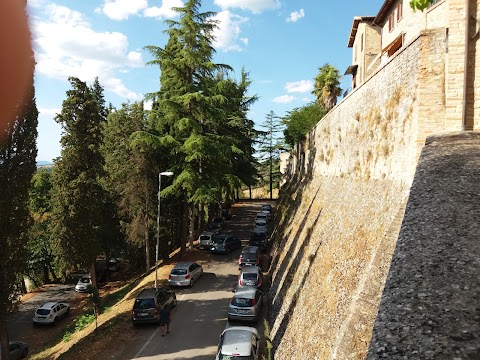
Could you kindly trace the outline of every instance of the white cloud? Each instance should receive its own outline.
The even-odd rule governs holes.
[[[144,62],[140,51],[129,51],[127,38],[124,34],[117,32],[97,32],[92,29],[90,24],[86,21],[81,13],[59,5],[52,4],[44,8],[45,16],[43,20],[35,16],[31,17],[35,57],[37,62],[36,71],[40,74],[53,78],[65,80],[70,76],[75,76],[84,81],[91,81],[98,75],[101,84],[108,90],[130,100],[139,100],[141,96],[128,89],[113,75],[117,72],[127,71],[132,68],[143,66]]]
[[[278,103],[284,103],[284,104],[292,102],[294,99],[295,101],[295,97],[290,95],[282,95],[284,96],[280,96],[273,99],[273,102]]]
[[[58,108],[50,108],[38,107],[39,114],[43,115],[44,116],[53,117],[60,113],[62,109]]]
[[[239,39],[240,31],[240,25],[249,19],[233,14],[227,9],[216,14],[212,19],[218,22],[213,34],[215,39],[212,45],[217,49],[221,49],[227,52],[230,51],[241,51],[242,49],[238,42],[242,42],[245,46],[249,43],[247,38]]]
[[[98,12],[102,12],[111,19],[116,20],[123,20],[128,19],[129,16],[138,14],[138,12],[144,9],[148,6],[147,0],[105,0],[102,8],[98,8],[94,11]]]
[[[144,103],[144,110],[150,111],[152,109],[153,101],[151,100],[145,100]]]
[[[286,21],[289,22],[297,22],[297,21],[305,16],[304,10],[303,8],[298,11],[295,11],[291,13],[290,14]]]
[[[258,14],[266,10],[271,10],[280,8],[281,6],[280,0],[214,0],[214,3],[223,9],[223,10],[231,8],[239,8],[243,10],[247,10],[255,14]]]
[[[313,89],[313,81],[309,80],[299,80],[301,81],[293,82],[289,82],[285,84],[285,91],[286,89],[288,93],[302,93],[311,92]]]
[[[162,5],[159,7],[149,7],[143,10],[143,14],[145,17],[164,18],[173,18],[179,14],[171,8],[178,7],[183,7],[184,5],[181,0],[162,0]],[[125,0],[128,1],[134,2],[138,0]]]

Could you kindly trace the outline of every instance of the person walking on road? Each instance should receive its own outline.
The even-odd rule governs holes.
[[[165,304],[160,311],[160,323],[162,334],[162,336],[165,336],[165,333],[170,333],[171,312],[170,308]]]

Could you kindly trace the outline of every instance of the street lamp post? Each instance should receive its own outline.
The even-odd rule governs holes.
[[[160,195],[161,189],[161,177],[164,176],[172,176],[174,172],[162,172],[160,173],[159,174],[159,178],[158,199],[157,218],[157,222],[156,243],[156,250],[155,271],[155,289],[159,288],[158,287],[158,276],[159,246],[160,224],[160,211],[161,199]]]

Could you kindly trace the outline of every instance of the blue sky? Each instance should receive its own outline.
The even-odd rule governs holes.
[[[35,79],[37,106],[40,112],[37,160],[51,161],[60,155],[61,127],[52,119],[60,110],[69,88],[68,77],[75,76],[90,84],[97,75],[105,91],[105,99],[117,108],[124,102],[141,100],[144,94],[159,90],[159,67],[144,66],[151,56],[143,49],[146,45],[164,46],[167,39],[163,31],[167,28],[163,20],[177,17],[171,8],[183,6],[182,0],[103,0],[73,1],[27,0],[37,65]],[[337,67],[342,74],[351,63],[351,50],[346,46],[354,16],[376,15],[385,0],[360,1],[356,0],[331,1],[317,0],[203,0],[202,11],[214,11],[219,24],[215,46],[216,50],[215,61],[228,64],[236,70],[232,77],[238,78],[242,67],[249,71],[252,82],[250,94],[257,94],[260,99],[251,109],[249,116],[257,124],[263,123],[267,113],[273,110],[278,117],[315,99],[310,93],[319,67],[329,62]],[[342,88],[350,85],[350,75],[342,78]]]

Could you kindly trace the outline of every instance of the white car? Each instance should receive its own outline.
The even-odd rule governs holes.
[[[82,276],[78,281],[75,287],[75,291],[80,292],[86,292],[88,291],[88,287],[93,284],[92,283],[91,278],[87,276]]]
[[[56,323],[60,319],[65,316],[69,315],[70,305],[62,302],[47,302],[35,311],[33,318],[33,324],[49,324]]]
[[[257,220],[256,219],[255,224],[253,231],[256,232],[263,232],[267,233],[268,232],[268,228],[266,220]]]

